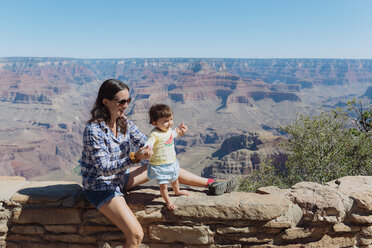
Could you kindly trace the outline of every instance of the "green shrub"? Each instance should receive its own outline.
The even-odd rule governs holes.
[[[241,190],[248,191],[253,191],[262,186],[273,185],[281,187],[288,187],[300,181],[308,181],[317,182],[323,184],[327,182],[344,176],[353,175],[372,175],[372,140],[371,121],[372,111],[370,107],[364,107],[361,102],[357,103],[354,99],[353,101],[348,102],[348,110],[354,112],[346,112],[338,108],[332,111],[322,113],[316,116],[311,116],[300,114],[294,122],[281,129],[288,134],[288,139],[281,144],[287,152],[288,158],[284,168],[280,171],[270,159],[261,164],[259,169],[250,174],[242,183]]]
[[[281,188],[286,188],[288,186],[283,178],[283,174],[281,173],[280,169],[275,167],[274,160],[269,158],[261,158],[261,162],[259,167],[251,172],[247,177],[241,181],[239,190],[241,191],[252,192],[256,191],[260,187],[275,185]]]

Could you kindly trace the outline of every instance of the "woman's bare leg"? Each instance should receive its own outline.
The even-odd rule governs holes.
[[[192,186],[205,187],[208,181],[208,179],[196,175],[188,171],[181,168],[180,167],[179,178],[178,176],[179,183]]]
[[[128,182],[125,189],[127,190],[141,184],[145,183],[149,181],[147,177],[147,166],[141,166],[139,167],[132,167],[129,175]],[[196,175],[188,171],[181,168],[180,169],[179,176],[178,181],[179,179],[179,183],[192,186],[202,187],[206,187],[206,185],[208,181],[208,179]]]
[[[127,185],[126,184],[125,190],[127,190],[141,184],[145,183],[149,181],[147,177],[147,167],[146,165],[142,165],[144,166],[134,167],[130,168],[130,172]]]
[[[125,244],[124,244],[123,248],[139,248],[144,235],[143,230],[140,224],[122,196],[116,196],[104,204],[99,210],[102,213],[114,224],[124,233],[126,240]]]
[[[209,180],[208,178],[204,178],[196,175],[184,169],[180,168],[178,180],[180,184],[183,184],[193,186],[202,187],[206,187]],[[126,188],[124,189],[129,189],[138,185],[145,183],[149,181],[147,177],[147,166],[142,166],[140,167],[136,167],[131,170]],[[233,191],[237,188],[239,184],[239,180],[237,178],[233,178],[226,182],[217,182],[213,183],[209,186],[209,193],[213,195],[217,195]]]

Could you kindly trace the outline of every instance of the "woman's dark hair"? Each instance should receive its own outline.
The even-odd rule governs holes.
[[[165,117],[169,117],[173,114],[171,108],[168,106],[164,104],[156,104],[152,105],[149,111],[149,116],[150,120],[149,123],[151,124],[154,122],[158,121],[158,119]]]
[[[114,79],[109,79],[104,81],[100,87],[96,100],[92,109],[90,112],[91,114],[91,119],[87,122],[91,123],[93,122],[102,121],[109,122],[111,117],[110,114],[109,109],[103,104],[102,100],[105,98],[109,100],[113,100],[117,92],[122,91],[120,90],[127,89],[129,92],[129,87],[121,81]],[[117,118],[117,123],[120,128],[121,132],[125,135],[127,128],[127,123],[125,118],[121,117]]]

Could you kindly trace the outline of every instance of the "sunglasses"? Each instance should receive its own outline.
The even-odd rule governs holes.
[[[127,99],[117,100],[113,99],[118,103],[116,104],[125,105],[127,102],[129,104],[131,102],[131,98],[129,98]]]

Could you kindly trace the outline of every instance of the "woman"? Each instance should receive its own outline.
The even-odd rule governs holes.
[[[147,176],[147,166],[131,167],[143,159],[147,159],[151,156],[152,152],[151,147],[144,147],[147,138],[125,115],[125,111],[131,101],[129,94],[129,87],[121,81],[113,79],[108,79],[100,87],[96,101],[91,112],[91,118],[87,123],[83,137],[83,148],[81,161],[82,179],[82,184],[85,196],[93,205],[120,229],[125,234],[126,242],[122,248],[139,248],[144,234],[140,224],[131,210],[126,203],[123,192],[128,189],[148,181]],[[212,179],[202,178],[180,168],[179,183],[189,185],[203,187],[208,186],[212,194],[219,194],[232,191],[236,184],[236,180],[232,180],[226,183],[217,183]],[[140,148],[136,151],[129,150],[132,146]]]

